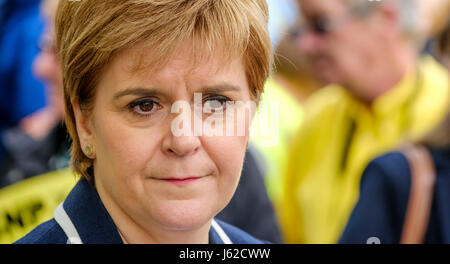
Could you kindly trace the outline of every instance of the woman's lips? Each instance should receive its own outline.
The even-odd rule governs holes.
[[[180,179],[172,178],[168,179],[164,179],[162,180],[176,185],[184,185],[195,182],[196,181],[202,178],[200,177],[190,177],[186,178]]]

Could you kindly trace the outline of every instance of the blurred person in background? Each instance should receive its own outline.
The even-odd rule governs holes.
[[[445,68],[429,56],[419,58],[420,45],[415,27],[419,18],[415,1],[405,0],[367,1],[355,0],[298,0],[306,23],[298,39],[298,49],[308,57],[311,67],[322,80],[331,85],[315,93],[306,103],[305,120],[293,146],[283,184],[282,225],[288,243],[337,243],[358,197],[361,174],[371,159],[382,153],[394,148],[406,138],[420,138],[441,122],[447,111],[449,88],[449,78]]]
[[[279,83],[288,90],[301,105],[305,105],[309,97],[312,95],[325,85],[323,81],[318,78],[309,66],[305,54],[299,52],[296,43],[299,32],[290,32],[290,34],[285,36],[277,47],[275,54],[275,70],[272,78],[278,83]]]
[[[345,243],[365,243],[370,237],[376,237],[379,243],[430,243],[434,244],[441,243],[450,244],[450,105],[449,103],[447,118],[428,135],[413,145],[414,150],[424,154],[413,159],[410,153],[402,150],[384,155],[371,162],[366,169],[362,177],[360,190],[360,198],[354,209],[340,242]],[[450,19],[447,27],[442,35],[439,43],[442,59],[450,70],[450,24]],[[417,175],[419,165],[423,175]],[[419,161],[426,164],[421,166]],[[415,204],[420,203],[420,207]]]
[[[40,0],[0,0],[0,161],[4,155],[3,140],[1,136],[3,130],[18,125],[22,119],[44,107],[46,103],[45,98],[45,93],[43,84],[36,79],[32,72],[32,63],[39,51],[38,45],[38,41],[45,25],[39,15],[39,6]]]
[[[54,15],[58,1],[44,1],[42,5],[42,15],[45,21],[45,29],[40,39],[40,52],[35,59],[33,63],[33,71],[37,78],[41,79],[45,83],[46,89],[46,98],[47,102],[45,107],[22,119],[19,126],[3,130],[2,138],[5,149],[5,154],[3,159],[0,163],[0,188],[27,178],[50,171],[68,167],[70,158],[69,152],[70,144],[67,132],[63,122],[64,117],[63,92],[60,68],[56,53],[54,35]],[[33,93],[23,95],[32,98]]]
[[[18,126],[5,129],[2,138],[5,145],[5,152],[4,159],[0,161],[0,243],[11,243],[26,234],[39,224],[51,218],[54,210],[76,183],[74,173],[69,169],[59,171],[59,169],[68,167],[70,158],[69,150],[70,144],[67,132],[63,124],[64,110],[62,92],[63,92],[60,68],[55,48],[54,31],[54,16],[58,0],[46,0],[41,2],[40,11],[40,16],[44,21],[45,26],[39,42],[40,51],[31,65],[21,65],[24,69],[28,68],[33,69],[33,74],[45,83],[46,106],[39,110],[24,117]],[[32,100],[34,95],[31,91],[22,95]]]

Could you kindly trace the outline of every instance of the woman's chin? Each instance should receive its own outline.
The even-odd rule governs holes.
[[[172,230],[187,230],[200,228],[206,224],[217,214],[212,212],[216,211],[209,206],[207,206],[204,202],[188,200],[186,201],[170,201],[166,202],[164,206],[160,206],[156,213],[154,215],[159,223],[166,228]]]

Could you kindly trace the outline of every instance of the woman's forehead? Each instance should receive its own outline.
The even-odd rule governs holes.
[[[209,48],[204,45],[199,45],[179,44],[162,56],[155,54],[155,48],[151,47],[142,47],[137,46],[126,49],[116,55],[112,62],[118,64],[121,70],[133,74],[144,74],[160,72],[168,69],[191,73],[192,74],[214,75],[227,70],[231,67],[242,66],[242,56],[235,54],[231,54],[219,46],[213,48]],[[246,70],[242,67],[238,67],[244,71]]]
[[[241,58],[235,58],[229,61],[224,60],[222,54],[209,53],[201,54],[200,50],[192,53],[192,49],[180,46],[162,63],[158,64],[149,65],[147,57],[151,57],[153,52],[151,48],[141,49],[135,48],[131,48],[116,55],[102,75],[100,82],[108,85],[102,85],[101,91],[107,88],[108,93],[121,93],[138,88],[138,90],[152,90],[156,93],[165,93],[168,98],[174,96],[182,91],[195,92],[215,91],[214,89],[226,87],[235,87],[234,92],[244,92],[249,90],[245,69],[243,64]]]

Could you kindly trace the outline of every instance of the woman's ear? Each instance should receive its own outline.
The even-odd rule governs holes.
[[[94,134],[92,129],[93,127],[91,117],[91,115],[81,110],[80,106],[77,100],[72,100],[72,106],[75,118],[76,127],[78,136],[79,137],[80,145],[84,154],[89,158],[93,153],[87,153],[89,148],[95,148],[94,141]]]

